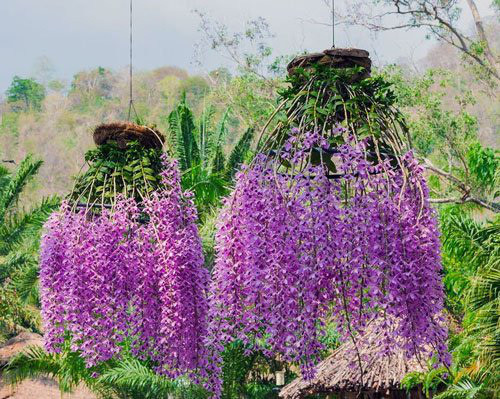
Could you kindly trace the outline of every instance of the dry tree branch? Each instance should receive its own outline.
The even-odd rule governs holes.
[[[473,49],[477,41],[461,30],[458,19],[460,11],[455,0],[385,0],[381,2],[373,1],[369,2],[357,0],[348,4],[344,12],[336,11],[336,19],[339,24],[360,26],[375,32],[403,29],[425,28],[436,38],[456,48],[481,67],[490,75],[500,81],[500,75],[498,61],[493,53],[484,29],[481,17],[473,0],[467,0],[475,25],[477,36],[483,48],[482,55]],[[322,1],[330,7],[327,0]],[[393,20],[399,18],[399,22]]]
[[[500,203],[489,201],[478,197],[472,194],[472,188],[470,187],[464,182],[452,174],[441,169],[433,165],[428,159],[424,159],[424,166],[430,171],[445,179],[455,186],[463,195],[461,198],[446,198],[430,199],[430,203],[455,203],[459,204],[470,203],[474,203],[491,211],[496,213],[500,213]]]

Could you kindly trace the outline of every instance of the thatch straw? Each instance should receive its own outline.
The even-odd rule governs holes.
[[[303,378],[298,378],[283,388],[280,393],[280,397],[286,399],[297,399],[320,393],[351,392],[367,391],[384,392],[391,389],[397,390],[401,389],[400,384],[405,375],[411,372],[426,372],[426,366],[416,358],[407,359],[403,350],[396,350],[389,356],[380,356],[379,351],[383,340],[384,332],[383,328],[378,328],[377,323],[372,323],[365,334],[357,339],[357,345],[361,359],[362,367],[358,367],[356,350],[352,341],[348,341],[337,349],[327,358],[318,364],[315,377],[310,381]],[[364,386],[360,385],[362,380]]]
[[[103,124],[95,128],[93,135],[93,138],[96,145],[100,145],[111,142],[116,143],[119,148],[125,149],[128,142],[136,141],[146,148],[154,148],[161,149],[165,141],[164,135],[156,129],[145,126],[138,125],[130,122],[112,122],[114,123]]]

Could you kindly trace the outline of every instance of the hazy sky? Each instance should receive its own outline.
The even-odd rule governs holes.
[[[56,69],[57,77],[69,80],[77,71],[98,66],[119,69],[128,65],[128,0],[0,0],[0,95],[4,92],[14,75],[28,76],[32,74],[36,60],[43,56],[48,57]],[[331,46],[331,28],[309,22],[310,19],[329,22],[328,7],[320,0],[134,0],[135,68],[148,69],[166,65],[180,66],[194,72],[199,71],[193,63],[194,44],[200,40],[199,17],[193,13],[193,8],[209,13],[211,17],[225,23],[232,29],[241,29],[246,20],[260,16],[267,19],[275,36],[271,43],[277,54],[285,54],[306,49],[313,51],[322,50]],[[376,36],[362,30],[339,28],[337,35],[337,47],[348,46],[368,49],[376,63],[389,63],[401,58],[418,58],[425,54],[430,44],[420,32],[391,32]],[[205,70],[226,63],[219,55],[208,52],[205,61]],[[484,16],[491,13],[489,0],[476,0]],[[465,8],[463,24],[471,24]]]

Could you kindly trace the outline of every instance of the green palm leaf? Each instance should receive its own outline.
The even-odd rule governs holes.
[[[4,221],[4,224],[0,228],[0,256],[4,256],[17,247],[27,238],[36,236],[48,217],[59,205],[59,200],[55,197],[43,199],[41,203],[26,213],[17,213],[12,215]]]
[[[253,140],[254,136],[254,130],[249,127],[241,137],[233,149],[228,158],[225,170],[225,174],[228,179],[232,179],[238,170],[241,165],[246,161],[250,151],[251,144]]]
[[[115,366],[103,372],[96,381],[101,385],[105,386],[116,392],[118,395],[126,393],[128,397],[149,399],[158,398],[165,398],[172,393],[175,398],[203,398],[207,396],[203,389],[192,384],[185,379],[171,380],[156,373],[149,367],[138,359],[132,358],[127,358],[122,360]]]
[[[3,374],[7,381],[12,384],[17,384],[27,379],[40,377],[44,376],[53,379],[59,383],[59,389],[63,392],[70,392],[83,382],[89,386],[93,386],[90,369],[86,368],[84,360],[74,352],[64,351],[60,353],[47,353],[42,347],[36,346],[30,346],[21,353],[15,356],[9,363]]]
[[[7,182],[4,182],[2,190],[0,194],[0,220],[3,220],[6,214],[12,206],[16,203],[19,196],[26,185],[37,173],[43,162],[39,160],[33,160],[31,156],[27,156],[21,163],[15,174],[9,178]]]
[[[194,118],[192,112],[187,103],[185,94],[184,93],[182,100],[170,114],[168,118],[169,127],[171,132],[171,139],[173,143],[175,154],[178,159],[181,170],[189,169],[199,163],[200,159],[199,146],[194,135],[195,129]]]

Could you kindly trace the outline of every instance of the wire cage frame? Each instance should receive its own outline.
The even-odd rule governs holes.
[[[86,161],[76,178],[72,191],[67,198],[75,212],[78,208],[87,211],[99,212],[99,209],[113,209],[118,195],[136,198],[139,208],[142,200],[149,198],[149,194],[158,188],[160,180],[159,175],[162,170],[161,158],[166,137],[157,128],[137,124],[130,122],[112,122],[99,125],[93,130],[93,139],[97,148],[86,153]],[[81,173],[86,165],[88,170]]]
[[[408,129],[404,117],[395,106],[395,98],[389,83],[385,82],[382,77],[371,77],[371,60],[367,51],[353,48],[331,48],[322,52],[297,56],[287,66],[288,75],[287,82],[289,86],[280,92],[281,101],[263,128],[257,143],[257,153],[265,154],[280,172],[288,172],[293,168],[282,159],[283,146],[289,138],[291,129],[299,136],[297,143],[301,142],[300,135],[309,132],[317,132],[329,143],[328,147],[315,147],[310,150],[309,159],[310,163],[323,165],[327,178],[340,179],[345,176],[341,173],[337,173],[335,159],[339,146],[345,143],[347,134],[357,140],[367,140],[366,158],[376,164],[389,160],[392,167],[405,170],[405,166],[402,157],[411,147]],[[337,127],[342,127],[345,133],[342,137],[338,135]]]

